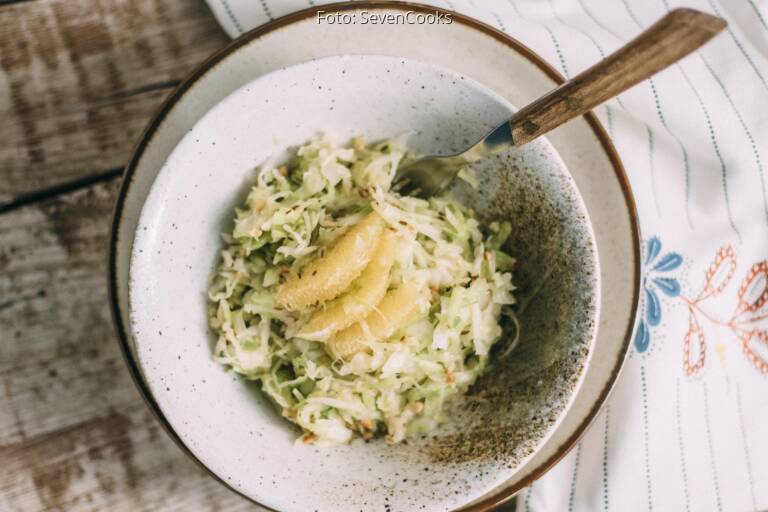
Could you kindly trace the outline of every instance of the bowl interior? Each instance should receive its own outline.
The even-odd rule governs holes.
[[[522,337],[516,351],[493,366],[465,399],[455,401],[454,420],[432,436],[392,448],[379,441],[326,449],[293,444],[298,432],[279,416],[254,385],[229,374],[211,358],[212,336],[207,328],[205,291],[222,245],[220,234],[229,229],[234,209],[255,179],[254,169],[268,158],[277,158],[322,130],[341,141],[362,133],[369,141],[406,133],[411,148],[423,153],[451,153],[463,148],[509,116],[513,109],[507,101],[471,79],[441,67],[406,59],[371,55],[330,57],[299,64],[263,76],[232,93],[197,121],[165,161],[146,198],[136,230],[130,265],[129,299],[131,328],[141,372],[152,394],[176,433],[195,455],[226,482],[261,503],[282,510],[304,510],[309,503],[321,510],[374,509],[390,504],[394,509],[451,509],[484,495],[508,479],[550,434],[575,391],[594,339],[600,293],[594,235],[576,185],[555,150],[545,139],[499,155],[479,168],[480,190],[459,186],[455,192],[486,219],[505,218],[514,224],[509,250],[518,260],[515,276],[521,308]]]

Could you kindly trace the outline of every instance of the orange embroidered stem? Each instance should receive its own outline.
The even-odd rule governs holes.
[[[712,316],[705,311],[698,305],[698,301],[693,301],[681,295],[680,297],[688,306],[689,312],[694,313],[694,312],[699,314],[708,320],[713,324],[729,328],[733,331],[739,331],[743,330],[739,326],[740,322],[736,322],[732,319],[726,322],[718,319]]]
[[[768,330],[761,330],[757,324],[768,319],[768,311],[764,310],[768,302],[768,260],[755,263],[748,272],[737,291],[737,301],[734,311],[727,321],[715,317],[703,309],[700,304],[712,297],[719,295],[728,287],[736,271],[737,261],[735,252],[730,245],[719,249],[712,263],[706,272],[703,288],[694,299],[681,295],[677,295],[687,306],[689,314],[689,326],[684,338],[683,353],[683,365],[685,374],[690,376],[703,368],[706,357],[706,343],[705,334],[698,320],[706,319],[711,325],[728,328],[741,344],[743,351],[750,362],[763,374],[768,374],[768,362],[749,344],[756,343],[768,344]],[[691,361],[692,343],[698,343],[698,356],[695,362]]]

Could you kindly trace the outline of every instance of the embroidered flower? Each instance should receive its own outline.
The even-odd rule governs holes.
[[[671,298],[677,297],[680,293],[681,289],[679,282],[676,278],[667,274],[679,268],[683,262],[683,257],[675,252],[668,252],[660,257],[662,245],[657,236],[647,240],[647,248],[643,268],[644,273],[642,283],[644,298],[644,310],[637,329],[634,340],[635,346],[638,352],[643,353],[649,348],[651,341],[651,329],[659,325],[662,318],[662,311],[661,302],[658,291]]]
[[[705,302],[710,302],[721,296],[729,296],[733,287],[728,288],[737,269],[737,258],[733,247],[727,246],[719,249],[713,261],[706,272],[703,286],[699,294],[692,298],[679,296],[687,305],[689,313],[689,327],[684,339],[683,352],[683,369],[687,376],[694,375],[704,368],[707,350],[707,339],[702,321],[707,324],[727,328],[742,345],[742,349],[748,360],[762,373],[768,375],[768,322],[768,261],[761,261],[753,264],[736,291],[736,305],[730,317],[711,313],[714,309],[722,313],[724,307],[714,308],[710,306],[710,313],[704,311],[701,306]]]
[[[662,254],[662,244],[658,237],[651,237],[646,244],[646,253],[644,258],[642,283],[643,307],[634,338],[635,349],[641,353],[646,352],[651,344],[653,328],[661,324],[662,316],[662,299],[673,298],[685,304],[688,310],[688,326],[683,339],[683,369],[686,376],[695,375],[704,368],[707,357],[707,340],[712,338],[711,327],[718,326],[731,331],[750,363],[764,375],[768,375],[768,259],[753,264],[736,290],[731,286],[737,270],[737,258],[733,246],[721,247],[706,270],[702,287],[697,295],[683,294],[678,278],[672,273],[683,264],[683,256],[673,251]],[[736,295],[736,304],[730,317],[721,315],[727,308],[725,303],[715,303]],[[711,303],[707,310],[701,309],[704,302]]]

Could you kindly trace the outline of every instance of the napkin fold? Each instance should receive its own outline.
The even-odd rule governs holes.
[[[595,110],[620,153],[636,196],[644,240],[641,308],[629,360],[606,406],[578,445],[552,470],[518,495],[518,511],[637,511],[748,511],[768,509],[768,182],[768,0],[695,0],[684,5],[725,17],[729,28],[699,51]],[[477,18],[521,40],[569,77],[595,63],[679,4],[668,0],[461,0],[423,1]],[[326,3],[321,0],[206,0],[222,26],[232,37],[298,9]]]

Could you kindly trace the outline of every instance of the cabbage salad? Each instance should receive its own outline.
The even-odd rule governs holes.
[[[353,139],[349,146],[340,146],[322,135],[301,146],[289,165],[264,164],[243,206],[237,209],[233,232],[224,236],[226,244],[209,291],[211,328],[218,337],[214,358],[247,379],[259,381],[264,392],[277,404],[283,416],[302,428],[301,442],[324,445],[350,442],[356,435],[366,439],[381,435],[391,444],[429,432],[442,423],[445,401],[466,391],[487,367],[492,345],[502,336],[502,309],[514,302],[510,270],[515,260],[500,249],[510,233],[510,224],[494,222],[482,227],[472,212],[447,193],[427,200],[398,194],[390,189],[399,163],[407,157],[402,143],[394,140],[368,145],[361,139]],[[469,171],[460,174],[468,182],[475,181]]]

